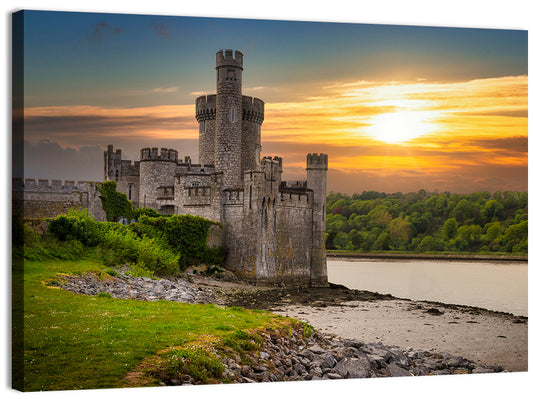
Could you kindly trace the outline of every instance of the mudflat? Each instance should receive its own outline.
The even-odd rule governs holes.
[[[296,318],[310,324],[320,332],[370,343],[379,341],[386,345],[396,345],[400,347],[445,352],[489,365],[501,366],[508,371],[528,371],[528,318],[474,307],[423,301],[415,301],[359,290],[351,290],[341,286],[330,284],[330,288],[292,288],[236,287],[226,290],[226,304],[256,309],[266,309],[282,315]]]

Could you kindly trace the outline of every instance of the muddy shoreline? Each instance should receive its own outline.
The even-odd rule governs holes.
[[[365,342],[381,342],[386,345],[443,352],[465,357],[481,363],[500,366],[509,371],[528,371],[528,318],[509,313],[489,310],[477,307],[429,301],[419,301],[366,291],[349,289],[343,286],[334,284],[324,288],[282,287],[263,287],[239,283],[235,284],[209,279],[203,281],[195,279],[200,288],[203,284],[218,292],[224,306],[238,306],[249,309],[265,309],[284,316],[296,318],[310,324],[322,333],[347,339],[355,339]]]

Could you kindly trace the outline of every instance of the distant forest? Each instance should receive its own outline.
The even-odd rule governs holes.
[[[477,192],[472,194],[432,193],[421,190],[417,192],[388,194],[371,191],[350,195],[331,192],[327,197],[326,214],[326,248],[330,250],[345,250],[362,252],[383,251],[400,251],[418,253],[435,252],[505,253],[528,254],[528,192]]]

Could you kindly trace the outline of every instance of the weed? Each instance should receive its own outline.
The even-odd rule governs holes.
[[[148,374],[152,376],[157,377],[163,380],[175,376],[179,378],[184,375],[189,375],[196,380],[206,383],[211,379],[220,378],[225,368],[219,359],[211,352],[201,347],[189,347],[191,348],[174,349],[161,355],[161,364],[160,369],[152,370]]]

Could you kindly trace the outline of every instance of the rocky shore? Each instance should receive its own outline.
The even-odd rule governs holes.
[[[236,356],[225,356],[222,361],[226,367],[222,378],[231,382],[249,382],[357,378],[482,373],[507,371],[502,365],[477,360],[470,360],[462,353],[449,352],[438,347],[419,349],[415,338],[407,347],[383,342],[364,342],[341,329],[320,327],[309,337],[305,337],[302,331],[294,331],[291,336],[284,337],[274,334],[262,333],[263,345],[255,356],[247,355],[246,360]],[[329,288],[306,288],[260,287],[226,279],[216,279],[199,276],[154,280],[147,278],[135,278],[118,272],[116,276],[103,278],[89,274],[82,276],[60,276],[57,281],[62,288],[79,294],[96,295],[108,295],[118,298],[144,300],[166,300],[193,303],[214,303],[225,306],[238,306],[255,309],[266,309],[301,319],[307,322],[312,313],[333,315],[332,311],[351,310],[365,315],[364,304],[372,305],[391,304],[390,308],[402,310],[397,301],[403,301],[391,296],[349,289],[333,285]],[[526,335],[525,353],[527,358],[527,318],[469,307],[449,305],[407,301],[413,309],[417,309],[422,316],[437,317],[450,310],[467,313],[489,314],[496,319],[507,320],[514,325],[525,327]],[[192,378],[186,376],[182,379],[170,378],[161,380],[168,385],[195,384]],[[450,325],[451,329],[459,326],[458,315]],[[395,319],[390,318],[388,330],[394,329]],[[363,320],[358,320],[363,331]],[[338,323],[342,322],[341,317],[336,317]],[[410,332],[415,337],[417,332]]]
[[[225,376],[233,382],[255,382],[359,378],[462,374],[500,372],[504,370],[500,367],[480,365],[459,356],[453,356],[448,353],[437,353],[421,350],[405,349],[395,346],[388,346],[381,343],[364,343],[359,341],[343,339],[339,337],[327,337],[317,332],[307,339],[300,329],[287,338],[274,337],[263,333],[264,346],[255,358],[250,356],[244,365],[229,357],[223,360],[226,366]]]

